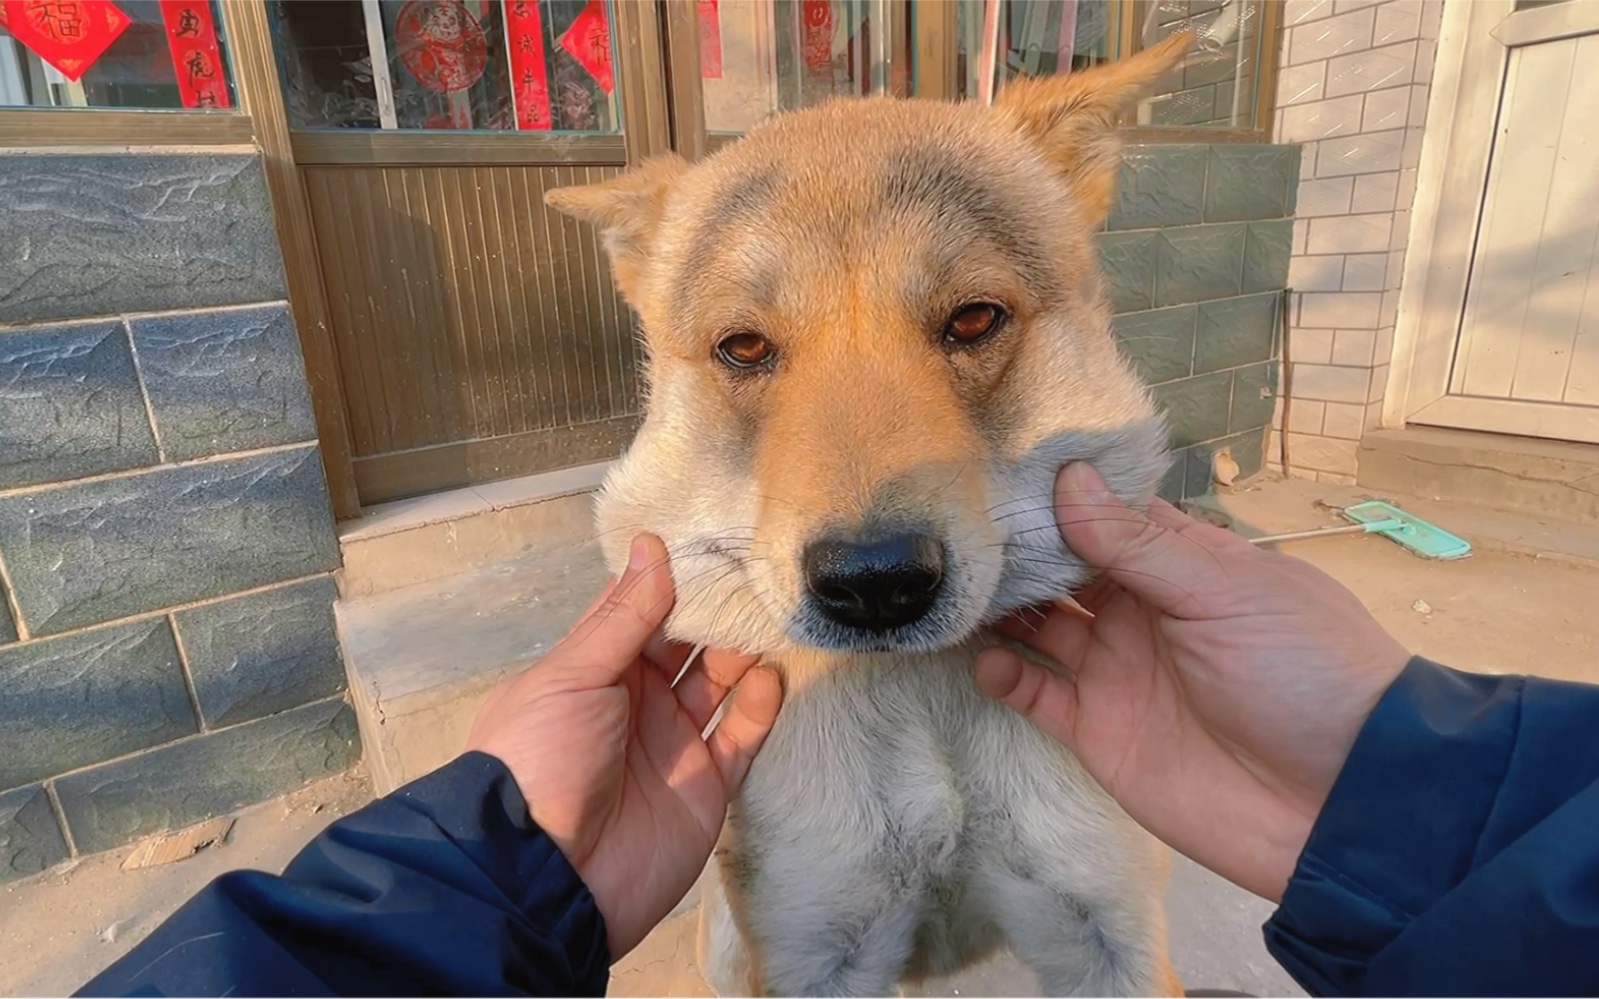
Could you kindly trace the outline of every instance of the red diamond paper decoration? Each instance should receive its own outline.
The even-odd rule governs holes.
[[[590,0],[559,40],[559,44],[592,76],[607,95],[612,93],[614,85],[611,51],[610,29],[604,0]]]
[[[131,24],[131,19],[110,0],[4,0],[7,29],[14,38],[62,73],[69,80],[76,82]]]

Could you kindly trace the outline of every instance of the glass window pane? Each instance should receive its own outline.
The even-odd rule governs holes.
[[[237,107],[226,57],[226,34],[216,4],[203,0],[26,0],[20,3],[0,1],[0,106],[228,111]]]
[[[1200,37],[1195,52],[1163,82],[1155,97],[1140,108],[1138,120],[1141,125],[1199,127],[1255,127],[1255,88],[1261,52],[1262,0],[1159,0],[1150,11],[1151,20],[1144,25],[1143,40],[1146,46],[1188,29]]]
[[[272,18],[291,124],[298,128],[352,128],[618,132],[620,120],[612,62],[611,9],[603,0],[274,0]]]
[[[1119,50],[1123,19],[1139,17],[1131,32],[1146,47],[1183,30],[1194,30],[1200,39],[1188,61],[1159,85],[1156,96],[1139,107],[1139,125],[1195,127],[1255,127],[1255,86],[1262,47],[1261,26],[1265,0],[1162,0],[1138,5],[1127,0],[959,0],[957,39],[957,88],[960,97],[989,100],[1018,76],[1043,75],[1087,68],[1128,54]]]
[[[741,133],[777,111],[806,106],[838,95],[906,94],[909,87],[909,60],[894,55],[909,50],[909,19],[894,16],[899,5],[884,0],[698,0],[702,90],[708,132],[722,134]]]
[[[957,26],[957,92],[960,97],[989,99],[1017,76],[1048,75],[1086,68],[1109,60],[1113,53],[1113,4],[1104,0],[961,0]]]

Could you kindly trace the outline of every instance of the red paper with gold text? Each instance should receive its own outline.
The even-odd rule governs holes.
[[[218,38],[210,4],[207,0],[161,0],[160,5],[174,69],[184,108],[231,108],[231,103]]]
[[[612,94],[614,87],[609,20],[604,0],[590,0],[560,39],[561,46],[591,75],[606,94]]]
[[[6,30],[18,41],[73,82],[80,81],[83,75],[132,23],[130,18],[110,0],[4,0]]]
[[[547,68],[539,0],[510,0],[505,7],[517,126],[519,130],[550,130],[552,126],[551,106],[547,82]]]

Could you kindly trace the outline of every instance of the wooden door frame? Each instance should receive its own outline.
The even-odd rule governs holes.
[[[298,331],[331,505],[337,520],[360,514],[345,398],[307,195],[295,158],[265,2],[258,0],[223,0],[222,9],[240,103],[253,122],[274,213],[289,302]]]
[[[1382,426],[1397,428],[1412,422],[1531,436],[1544,436],[1548,405],[1511,399],[1493,400],[1450,396],[1450,384],[1481,217],[1509,53],[1513,46],[1591,32],[1599,22],[1599,8],[1571,2],[1515,12],[1513,0],[1478,0],[1472,3],[1445,3],[1420,161],[1411,233],[1401,283],[1393,355],[1382,414]]]

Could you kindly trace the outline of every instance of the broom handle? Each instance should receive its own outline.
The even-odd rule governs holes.
[[[1308,530],[1259,537],[1248,539],[1250,543],[1258,546],[1316,537],[1360,533],[1364,533],[1397,525],[1398,521],[1376,521],[1369,523],[1338,527]]]

